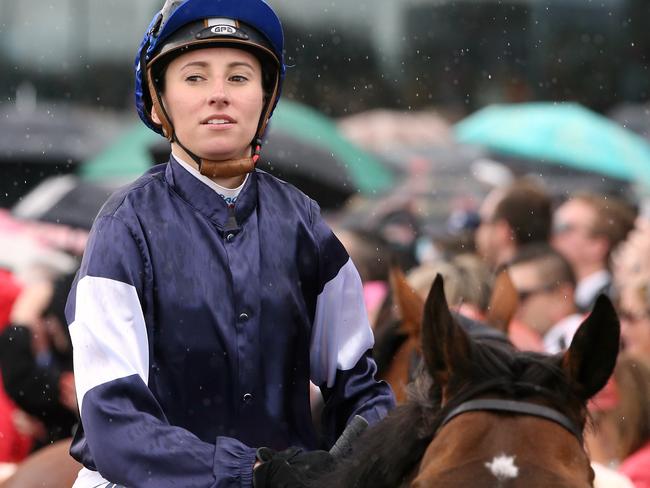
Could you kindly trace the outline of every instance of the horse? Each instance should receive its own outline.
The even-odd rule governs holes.
[[[71,439],[64,439],[40,449],[20,463],[13,475],[0,484],[0,488],[62,488],[72,486],[82,466],[71,457],[69,453]]]
[[[506,342],[490,337],[473,337],[461,327],[450,311],[445,298],[442,277],[437,275],[426,301],[421,336],[424,367],[412,386],[409,401],[393,410],[386,418],[365,432],[358,440],[350,457],[333,472],[318,481],[314,486],[340,486],[360,488],[430,487],[573,488],[592,486],[594,474],[584,447],[582,436],[587,417],[586,401],[604,386],[613,371],[619,347],[620,327],[615,310],[607,296],[599,297],[592,312],[581,324],[567,352],[552,356],[533,352],[521,352]]]
[[[407,396],[406,387],[413,379],[413,375],[421,355],[420,345],[421,341],[420,336],[425,302],[409,284],[401,268],[393,265],[389,271],[391,296],[400,317],[399,323],[388,329],[384,329],[378,335],[375,353],[378,366],[378,379],[384,380],[392,387],[398,404],[404,403]],[[486,315],[481,323],[460,316],[461,325],[474,336],[493,336],[507,341],[508,326],[518,307],[518,296],[507,272],[503,271],[496,277]]]

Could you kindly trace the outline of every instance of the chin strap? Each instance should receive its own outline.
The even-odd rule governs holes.
[[[260,156],[261,144],[261,140],[257,137],[251,145],[252,149],[252,157],[228,160],[212,160],[201,158],[187,148],[175,136],[167,139],[171,142],[176,142],[192,159],[196,163],[201,174],[210,178],[226,178],[244,175],[253,171]]]
[[[251,145],[252,149],[252,157],[231,160],[217,161],[199,158],[181,145],[183,148],[194,160],[198,164],[200,173],[205,176],[212,178],[221,177],[231,177],[243,175],[253,171],[260,156],[261,144],[261,140],[257,137]],[[176,140],[179,145],[181,144]]]

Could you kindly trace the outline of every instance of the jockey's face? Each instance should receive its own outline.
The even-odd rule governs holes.
[[[162,99],[174,127],[178,140],[191,151],[201,158],[217,161],[242,158],[250,155],[252,141],[256,133],[264,101],[261,66],[259,61],[252,53],[239,49],[218,47],[194,50],[181,55],[171,61],[165,72],[165,84]],[[187,162],[192,160],[177,144],[174,148]],[[155,122],[160,122],[154,110],[151,115]]]

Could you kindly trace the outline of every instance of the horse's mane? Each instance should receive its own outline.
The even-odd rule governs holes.
[[[441,387],[434,384],[429,374],[422,368],[416,380],[409,385],[409,401],[393,410],[386,419],[367,431],[358,441],[350,458],[342,462],[335,472],[320,480],[316,486],[369,487],[397,487],[406,482],[413,473],[441,424],[449,412],[465,401],[483,396],[523,400],[534,400],[556,409],[566,415],[580,427],[584,426],[586,414],[585,403],[575,392],[575,385],[570,384],[561,366],[561,358],[530,352],[521,352],[505,342],[488,337],[470,341],[470,363],[469,371],[458,372],[450,377],[446,392],[447,402],[443,407]]]

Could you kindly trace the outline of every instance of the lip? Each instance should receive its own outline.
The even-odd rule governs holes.
[[[208,122],[211,120],[217,119],[226,120],[228,124],[223,124],[226,125],[233,124],[237,122],[230,116],[225,114],[213,114],[201,120],[201,125],[208,125],[212,127],[219,127],[223,125],[215,124],[209,124]]]

